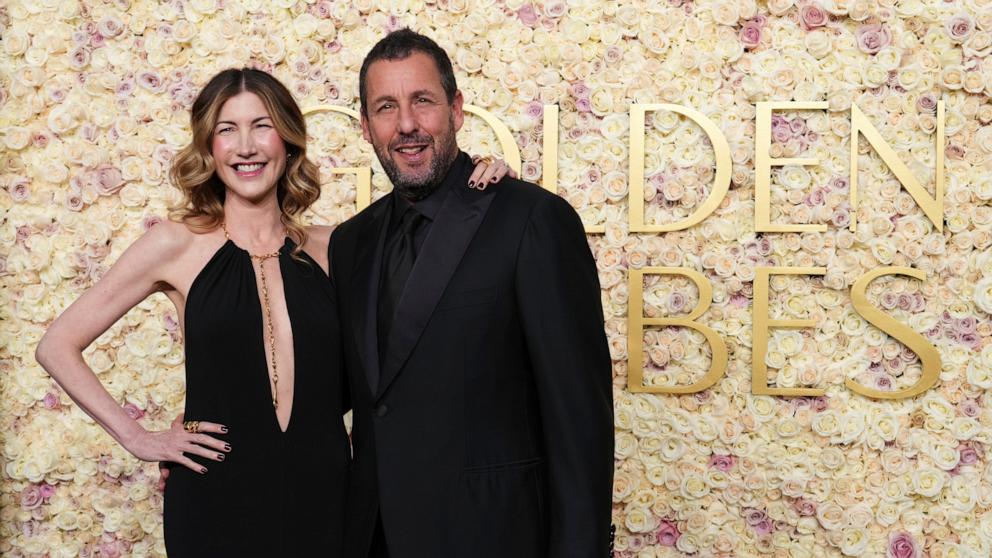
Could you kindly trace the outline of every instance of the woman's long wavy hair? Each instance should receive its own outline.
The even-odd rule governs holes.
[[[171,215],[195,231],[209,232],[220,226],[224,220],[225,185],[215,173],[215,162],[211,152],[212,139],[221,109],[229,99],[243,92],[252,92],[260,98],[273,122],[274,128],[285,144],[287,155],[286,168],[277,185],[277,195],[282,222],[296,245],[294,255],[298,254],[306,239],[306,231],[300,220],[301,214],[319,198],[319,168],[306,157],[306,125],[302,112],[286,87],[274,77],[261,70],[243,68],[225,70],[213,77],[199,93],[192,106],[191,115],[192,141],[175,156],[169,174],[172,181],[183,194],[183,203],[172,210]]]

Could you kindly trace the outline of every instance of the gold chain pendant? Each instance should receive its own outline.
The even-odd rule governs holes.
[[[279,378],[277,369],[276,352],[273,323],[272,321],[268,290],[264,267],[265,260],[272,258],[277,258],[280,254],[278,250],[267,254],[256,255],[248,253],[252,260],[258,262],[259,276],[262,291],[264,315],[268,333],[272,366],[272,370],[271,377],[273,385],[273,393],[272,400],[274,409],[278,409],[278,382]],[[221,226],[227,239],[230,240],[230,236],[225,223],[221,222]]]

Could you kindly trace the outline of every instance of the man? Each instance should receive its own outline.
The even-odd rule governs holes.
[[[353,453],[345,555],[350,558],[603,558],[608,555],[613,461],[611,365],[604,331],[597,272],[578,217],[565,201],[536,186],[508,178],[497,187],[484,190],[465,188],[473,166],[454,139],[465,118],[449,58],[431,39],[405,29],[390,34],[371,49],[360,70],[361,125],[395,190],[335,230],[328,251],[345,330],[344,350],[354,412]]]

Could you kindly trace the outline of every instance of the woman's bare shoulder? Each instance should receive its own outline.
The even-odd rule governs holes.
[[[319,263],[326,273],[327,269],[327,254],[330,236],[335,227],[331,226],[317,225],[311,225],[306,228],[307,235],[307,239],[303,247],[309,256]]]
[[[162,220],[152,226],[130,246],[157,258],[174,258],[182,254],[196,239],[197,235],[182,223],[170,220]]]

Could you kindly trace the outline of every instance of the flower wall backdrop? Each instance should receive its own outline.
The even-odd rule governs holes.
[[[386,32],[406,25],[430,35],[450,52],[466,101],[491,112],[511,130],[522,154],[524,179],[542,180],[544,105],[559,105],[558,190],[592,226],[605,225],[605,233],[588,236],[600,269],[605,316],[614,364],[617,445],[613,517],[617,556],[791,556],[985,557],[992,553],[992,408],[992,102],[992,3],[987,0],[660,1],[560,0],[307,1],[215,0],[9,0],[0,5],[0,205],[4,214],[0,232],[0,553],[4,556],[164,556],[156,465],[135,460],[74,406],[32,358],[35,345],[52,319],[103,274],[129,243],[166,215],[177,194],[164,177],[173,154],[189,139],[188,110],[199,86],[220,69],[251,64],[271,71],[288,85],[303,108],[329,104],[357,109],[357,75],[364,53]],[[674,103],[702,111],[730,143],[733,164],[731,189],[715,213],[688,230],[658,234],[630,234],[627,222],[629,110],[632,103]],[[726,338],[730,357],[727,373],[713,388],[688,396],[633,393],[627,388],[627,315],[684,315],[698,303],[694,284],[677,276],[646,276],[643,308],[628,309],[627,269],[649,266],[689,267],[705,274],[713,284],[713,304],[700,320]],[[183,353],[175,309],[158,294],[131,311],[87,350],[85,357],[115,398],[147,428],[165,428],[184,404]],[[645,167],[646,223],[667,223],[688,216],[712,188],[715,158],[702,128],[670,111],[648,114]],[[869,286],[869,302],[926,337],[939,351],[943,367],[936,387],[913,399],[882,401],[863,398],[844,387],[846,377],[882,391],[907,387],[921,376],[918,356],[855,314],[848,294],[856,278],[882,265],[910,266],[926,272],[926,281],[886,277]],[[349,117],[325,112],[310,117],[313,156],[327,172],[324,193],[310,219],[337,224],[355,212],[355,177],[329,173],[333,167],[380,167]],[[933,191],[936,148],[946,149],[944,229],[939,233],[867,143],[860,145],[858,227],[849,231],[850,106],[856,103],[921,182]],[[753,280],[757,266],[826,266],[823,277],[774,276],[770,303],[773,317],[815,319],[816,328],[772,330],[766,361],[775,387],[824,387],[826,395],[814,398],[754,396],[750,391]],[[755,103],[785,101],[828,101],[830,109],[774,113],[771,157],[816,157],[819,165],[772,168],[772,222],[827,224],[827,232],[755,233]],[[711,354],[701,335],[687,328],[649,328],[644,332],[645,384],[689,384],[705,372]],[[458,140],[469,152],[500,153],[495,135],[481,119],[470,117]],[[946,103],[946,144],[935,147],[936,101]],[[390,189],[381,172],[375,172],[373,196]]]

